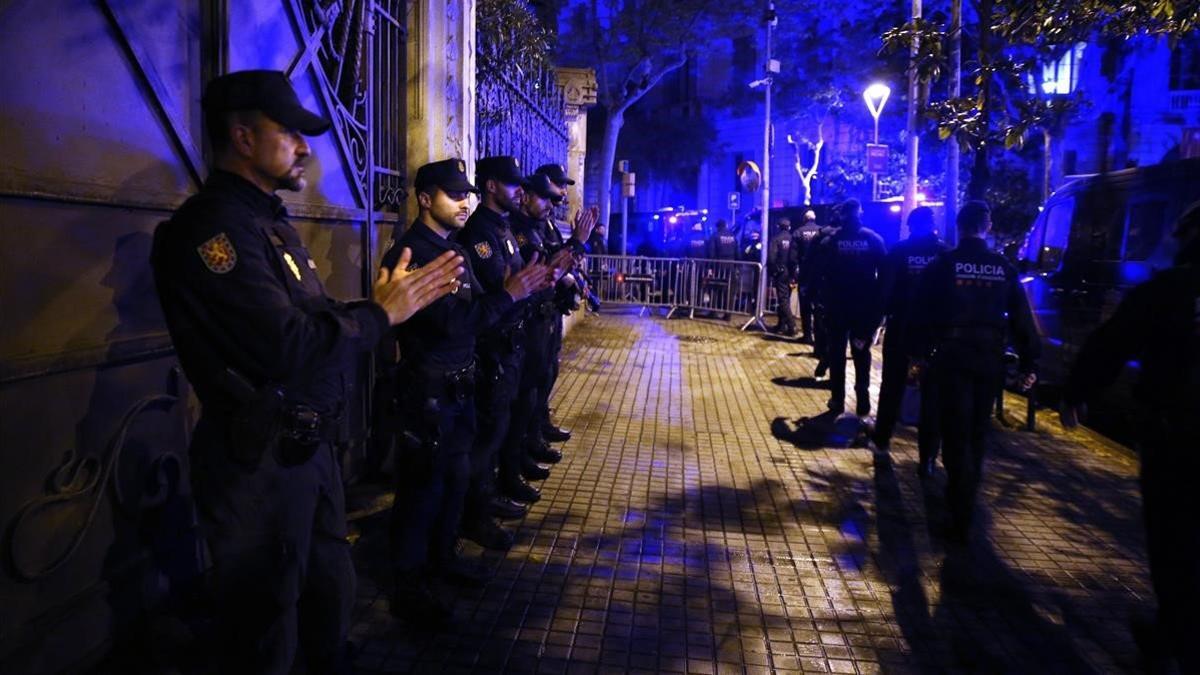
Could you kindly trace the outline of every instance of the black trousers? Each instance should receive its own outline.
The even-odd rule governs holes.
[[[213,563],[211,590],[218,643],[211,651],[218,672],[290,673],[296,658],[304,658],[309,672],[334,672],[343,653],[355,597],[356,576],[346,536],[346,516],[341,473],[332,445],[322,444],[308,461],[298,465],[280,465],[272,452],[267,452],[258,467],[248,467],[229,458],[229,426],[223,421],[202,416],[195,430],[190,450],[193,487],[201,525]]]
[[[517,403],[514,407],[514,421],[506,443],[517,443],[522,450],[540,443],[542,436],[542,425],[548,421],[548,389],[552,384],[553,319],[538,318],[527,322],[526,331],[525,355]],[[517,423],[523,424],[519,429]]]
[[[1158,427],[1150,423],[1142,443],[1141,484],[1151,579],[1158,602],[1158,632],[1168,649],[1178,660],[1181,673],[1200,673],[1200,655],[1193,644],[1200,633],[1200,616],[1194,611],[1200,601],[1200,515],[1200,495],[1195,486],[1195,479],[1200,470],[1200,461],[1195,450],[1200,444],[1200,433],[1182,433],[1177,429]]]
[[[835,312],[830,312],[828,316],[829,324],[827,355],[830,372],[831,394],[831,404],[837,407],[844,406],[846,387],[846,351],[849,344],[855,370],[855,393],[861,407],[865,402],[869,406],[869,388],[871,365],[871,341],[878,324],[873,318]]]
[[[521,460],[520,454],[514,457],[505,443],[512,421],[513,408],[517,398],[524,355],[523,349],[490,348],[478,350],[476,385],[476,409],[477,431],[470,455],[470,482],[464,519],[473,520],[487,517],[487,504],[496,493],[496,472],[498,467],[510,475],[514,469],[519,475]]]
[[[816,370],[818,374],[829,367],[829,337],[828,314],[824,305],[814,303],[813,326],[813,352],[817,359]]]
[[[798,294],[801,324],[801,330],[804,337],[813,338],[813,330],[814,308],[812,300],[809,293],[805,292],[803,288],[798,288]]]
[[[931,375],[938,389],[943,459],[948,476],[946,492],[947,504],[956,527],[967,528],[972,521],[975,497],[982,477],[982,467],[986,450],[985,443],[996,394],[1000,387],[1002,374],[998,367],[994,370],[967,367],[957,364],[935,361]]]
[[[795,332],[796,328],[794,316],[791,311],[790,302],[791,286],[789,277],[785,274],[773,276],[772,283],[777,301],[777,321],[776,328],[782,332]]]
[[[453,553],[470,478],[470,452],[476,429],[475,404],[473,399],[426,398],[417,390],[403,395],[403,419],[408,430],[398,448],[395,499],[391,514],[390,528],[393,568],[399,574],[416,572],[427,566],[435,566]]]
[[[889,319],[883,345],[882,378],[876,416],[875,437],[889,442],[894,432],[907,384],[907,375],[910,363],[904,344],[904,323]],[[926,370],[922,375],[920,384],[921,402],[918,426],[918,443],[920,459],[924,461],[936,458],[941,442],[938,414],[938,391],[936,383]]]

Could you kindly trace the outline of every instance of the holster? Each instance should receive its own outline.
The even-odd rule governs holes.
[[[233,460],[250,468],[257,468],[268,451],[274,451],[279,441],[283,426],[284,394],[282,387],[270,384],[257,388],[235,371],[229,368],[224,375],[224,385],[240,404],[229,420],[229,455]]]

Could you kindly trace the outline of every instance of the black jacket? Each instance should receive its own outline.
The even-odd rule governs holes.
[[[171,218],[156,229],[151,261],[167,324],[183,368],[208,415],[232,412],[238,405],[235,395],[221,379],[226,368],[232,368],[257,387],[270,382],[284,387],[288,402],[305,404],[325,413],[339,409],[349,397],[355,355],[372,350],[390,326],[384,308],[370,301],[343,303],[328,297],[319,278],[317,265],[289,222],[282,201],[235,174],[214,170],[198,194],[188,199]]]

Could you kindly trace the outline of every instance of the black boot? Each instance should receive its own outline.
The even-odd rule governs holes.
[[[492,577],[492,573],[483,561],[464,557],[460,550],[456,550],[439,562],[436,572],[443,578],[453,584],[473,588],[482,587]]]
[[[390,599],[389,610],[392,615],[409,623],[415,627],[438,629],[446,627],[452,615],[452,610],[436,592],[425,575],[418,572],[405,572],[396,574],[395,587]]]
[[[547,424],[542,427],[542,435],[548,442],[565,442],[571,439],[571,432],[567,430],[552,424]]]
[[[480,518],[468,523],[464,523],[461,534],[463,538],[470,540],[487,549],[505,552],[512,548],[513,540],[513,535],[505,530],[489,518]]]
[[[525,506],[506,498],[497,496],[488,502],[488,511],[491,516],[504,520],[510,520],[522,518],[526,514],[527,510]]]
[[[541,467],[531,457],[525,457],[522,461],[522,476],[528,481],[543,480],[549,477],[550,473],[549,469]]]
[[[537,462],[555,464],[561,461],[562,457],[562,453],[543,443],[532,447],[527,450],[528,457]]]
[[[530,485],[523,479],[519,477],[514,477],[502,482],[501,491],[504,495],[515,501],[531,504],[536,503],[540,498],[540,491]]]

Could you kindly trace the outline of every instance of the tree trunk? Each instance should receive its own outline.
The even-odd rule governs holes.
[[[987,75],[982,80],[979,90],[981,121],[984,137],[975,150],[974,165],[968,189],[968,198],[982,200],[990,183],[990,160],[989,145],[986,137],[990,130],[991,93],[992,87],[991,76]],[[990,66],[992,63],[991,49],[993,0],[979,0],[979,63]]]
[[[617,224],[610,221],[612,213],[612,190],[614,165],[616,157],[617,142],[624,122],[623,115],[623,109],[611,110],[610,108],[605,124],[599,167],[599,180],[598,195],[600,211],[598,222],[608,226],[610,235],[617,230],[613,226]],[[622,241],[623,247],[626,242]]]
[[[907,216],[917,205],[916,195],[918,190],[919,137],[917,130],[918,116],[918,106],[921,90],[916,60],[919,53],[919,40],[915,31],[917,22],[922,16],[922,0],[912,0],[912,19],[914,30],[908,69],[908,101],[906,117],[906,152],[907,166],[902,207],[902,217],[900,229],[900,237],[907,238]]]
[[[1062,181],[1061,142],[1060,136],[1050,129],[1043,129],[1044,153],[1043,182],[1043,202],[1048,200],[1053,191]]]
[[[959,190],[960,152],[958,140],[952,137],[949,141],[947,160],[946,186],[943,235],[949,245],[957,245],[957,230],[953,225],[958,211]],[[961,50],[962,0],[952,0],[950,34],[951,40],[949,97],[958,98],[961,94]]]

